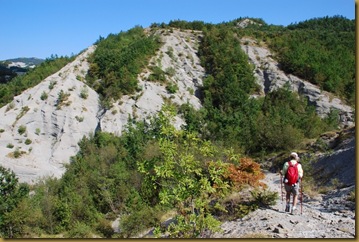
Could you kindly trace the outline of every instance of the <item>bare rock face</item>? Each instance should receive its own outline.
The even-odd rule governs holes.
[[[317,161],[313,166],[313,172],[317,182],[323,185],[334,185],[335,181],[340,186],[346,187],[355,185],[356,181],[355,167],[356,163],[355,152],[355,127],[352,128],[338,132],[338,135],[334,137],[332,141],[330,140],[327,146],[330,147],[330,143],[333,147],[333,151],[325,153],[319,157]]]
[[[159,111],[166,100],[179,105],[188,103],[198,110],[202,106],[199,98],[195,95],[197,90],[202,84],[202,78],[205,74],[204,69],[200,64],[200,61],[196,53],[198,46],[198,39],[200,32],[172,30],[165,34],[161,34],[163,45],[158,52],[156,56],[151,59],[149,65],[156,66],[167,72],[172,69],[173,74],[168,76],[167,83],[149,82],[148,78],[151,73],[148,69],[138,76],[139,86],[141,91],[133,95],[125,95],[120,101],[115,103],[111,109],[104,114],[101,120],[101,130],[119,134],[124,130],[129,117],[138,120],[145,120],[155,115]],[[176,117],[175,124],[175,128],[179,128],[185,123],[180,117]],[[170,93],[166,88],[167,85],[175,85],[178,89],[175,93]]]
[[[96,115],[98,111],[98,97],[97,93],[88,87],[80,80],[84,79],[88,69],[87,56],[95,50],[93,46],[77,57],[75,61],[67,65],[58,72],[48,77],[38,85],[25,91],[20,95],[15,97],[13,102],[0,109],[0,128],[2,131],[0,134],[0,164],[5,167],[13,170],[22,182],[34,183],[39,178],[47,176],[59,177],[63,174],[64,170],[63,164],[69,163],[69,158],[78,152],[78,141],[84,136],[94,132],[97,122]]]
[[[27,90],[15,98],[13,102],[0,109],[0,131],[0,165],[13,170],[21,182],[34,183],[40,178],[51,176],[59,178],[65,171],[64,164],[70,163],[70,157],[75,155],[79,150],[78,143],[83,136],[87,136],[94,133],[96,129],[120,135],[126,127],[129,117],[138,120],[146,120],[157,114],[166,100],[179,105],[186,103],[190,104],[197,109],[201,107],[200,99],[195,95],[197,90],[202,84],[202,78],[205,72],[196,53],[200,33],[174,30],[162,36],[164,44],[156,56],[150,61],[150,65],[155,65],[168,72],[172,68],[172,74],[165,84],[147,81],[151,71],[147,70],[138,76],[139,86],[142,90],[132,95],[123,96],[121,100],[117,101],[110,110],[104,110],[100,107],[98,94],[86,85],[85,77],[89,67],[86,58],[95,50],[95,46],[91,46],[74,61],[36,86]],[[176,117],[174,126],[179,129],[184,122],[180,117]],[[165,87],[170,84],[176,86],[178,91],[171,93]]]
[[[257,82],[261,87],[263,95],[276,89],[283,86],[288,85],[291,90],[307,97],[310,103],[315,105],[317,114],[321,117],[325,117],[330,113],[331,109],[338,110],[339,112],[341,126],[346,127],[354,125],[354,111],[350,106],[346,105],[338,98],[327,92],[321,90],[316,86],[293,75],[287,75],[281,70],[278,63],[273,59],[270,51],[266,48],[258,45],[258,44],[255,40],[247,38],[243,38],[241,47],[248,56],[250,61],[255,67],[255,75]]]

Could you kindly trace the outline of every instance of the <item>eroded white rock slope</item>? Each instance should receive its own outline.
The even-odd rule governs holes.
[[[88,64],[85,58],[96,49],[92,46],[83,53],[78,56],[75,61],[67,65],[58,72],[48,77],[38,85],[25,91],[20,95],[15,97],[12,103],[5,106],[0,109],[0,128],[4,130],[0,135],[0,164],[13,170],[18,176],[20,181],[28,182],[30,183],[35,182],[37,178],[52,175],[59,177],[63,174],[64,170],[63,164],[69,162],[69,157],[75,154],[78,150],[77,142],[85,135],[92,134],[97,124],[96,115],[98,111],[98,96],[96,92],[89,88],[82,82],[78,80],[84,78],[88,69]],[[60,91],[68,95],[66,100],[61,107],[57,105]],[[88,92],[88,96],[86,99],[79,97],[82,91]],[[18,129],[25,126],[25,132],[21,134]],[[15,158],[16,153],[20,153],[21,157]],[[46,92],[47,99],[43,98]]]
[[[148,82],[149,70],[145,70],[138,78],[142,91],[130,96],[124,96],[120,101],[116,102],[111,110],[103,111],[99,105],[99,98],[97,93],[85,84],[85,79],[89,66],[86,58],[95,50],[95,46],[91,46],[87,50],[77,57],[75,61],[67,65],[58,72],[48,77],[38,85],[25,91],[20,95],[15,97],[13,102],[1,108],[0,113],[0,165],[13,170],[21,182],[34,183],[40,178],[48,176],[61,177],[65,171],[64,164],[70,163],[70,157],[75,155],[79,151],[78,143],[83,136],[87,136],[94,133],[96,128],[100,127],[102,131],[112,132],[118,135],[124,130],[129,117],[143,120],[158,112],[167,98],[178,104],[189,103],[196,108],[201,107],[200,101],[195,95],[197,88],[202,85],[202,78],[204,71],[196,54],[199,34],[185,31],[173,31],[161,36],[164,44],[156,56],[151,60],[152,64],[160,67],[165,71],[170,67],[175,68],[175,73],[169,80],[177,85],[179,89],[174,95],[167,92],[166,86],[159,83]],[[57,105],[61,91],[68,96],[61,106]],[[178,129],[185,122],[177,116],[175,124]],[[18,131],[20,127],[27,127],[23,134]],[[86,99],[80,96],[85,93],[89,94]],[[44,93],[48,95],[47,99],[42,100]],[[18,154],[22,155],[17,158],[13,157]]]

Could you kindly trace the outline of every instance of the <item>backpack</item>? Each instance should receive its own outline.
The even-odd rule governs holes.
[[[289,161],[288,164],[289,165],[287,171],[285,178],[286,178],[287,182],[285,182],[286,184],[291,186],[297,183],[299,177],[298,170],[297,165],[298,167],[298,161],[297,163],[293,165],[292,162]]]

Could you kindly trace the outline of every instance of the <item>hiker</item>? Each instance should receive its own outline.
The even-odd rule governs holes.
[[[284,179],[283,180],[286,193],[286,206],[285,211],[288,212],[290,211],[290,197],[292,193],[293,195],[293,204],[291,212],[292,214],[296,213],[296,206],[298,201],[298,197],[300,184],[300,180],[303,176],[303,170],[301,165],[299,162],[299,157],[297,153],[293,151],[290,155],[290,161],[286,162],[285,163],[281,172],[282,175],[284,175]]]

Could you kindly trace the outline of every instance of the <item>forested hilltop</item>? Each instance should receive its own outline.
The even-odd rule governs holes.
[[[278,199],[278,193],[265,189],[263,168],[277,170],[292,150],[308,158],[302,159],[308,178],[303,186],[312,191],[328,191],[313,182],[311,170],[321,154],[330,152],[333,146],[322,137],[334,136],[342,142],[347,136],[345,130],[354,123],[353,111],[355,103],[355,21],[339,16],[309,20],[284,27],[266,24],[262,19],[242,18],[217,24],[176,20],[165,23],[153,23],[148,29],[137,26],[127,31],[99,38],[94,45],[75,57],[56,57],[48,59],[26,74],[0,84],[0,110],[5,118],[0,123],[0,150],[4,155],[0,168],[0,238],[111,238],[148,237],[197,238],[219,232],[222,222],[236,220],[261,207],[272,205]],[[47,169],[55,169],[61,162],[66,168],[60,176],[42,177],[34,182],[23,183],[17,176],[32,168],[31,173],[36,173],[40,163],[37,159],[43,159]],[[326,112],[319,112],[317,101],[329,99]],[[17,168],[29,160],[33,162],[15,172],[8,167]],[[271,65],[284,73],[275,75]],[[320,98],[314,99],[306,94],[314,92]],[[337,109],[339,100],[344,109]],[[250,56],[249,48],[256,55]]]

